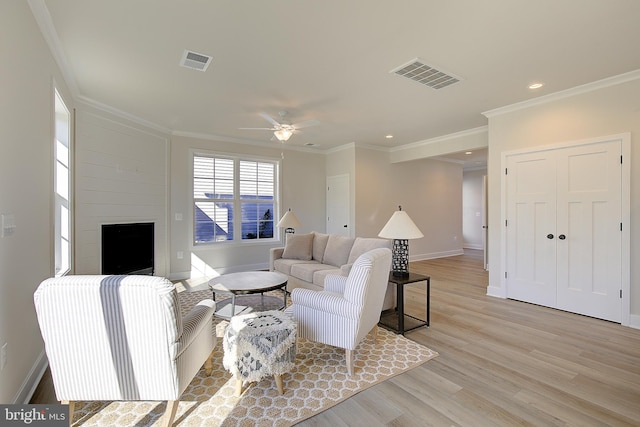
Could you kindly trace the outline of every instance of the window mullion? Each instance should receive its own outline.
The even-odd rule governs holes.
[[[233,218],[234,226],[234,233],[233,240],[242,240],[242,217],[240,187],[240,159],[235,159],[234,162],[234,214]],[[237,239],[236,234],[236,230],[240,230],[240,237],[241,238]]]

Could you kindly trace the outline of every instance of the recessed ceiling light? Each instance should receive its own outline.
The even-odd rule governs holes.
[[[537,83],[533,83],[528,86],[529,89],[538,89],[545,85],[544,84],[540,82],[535,82]]]
[[[465,152],[466,155],[470,155],[473,153],[470,151]]]
[[[393,137],[393,135],[389,134],[385,136],[385,138],[390,139],[394,138]]]

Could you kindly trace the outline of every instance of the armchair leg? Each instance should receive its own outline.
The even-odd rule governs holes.
[[[379,326],[375,325],[370,332],[374,334],[373,335],[374,343],[377,344],[378,340],[378,327]]]
[[[71,426],[73,422],[74,411],[75,407],[75,401],[61,401],[61,404],[68,405],[69,407],[69,426]]]
[[[164,414],[162,420],[161,427],[168,427],[172,426],[174,418],[176,414],[178,406],[179,400],[172,400],[167,402],[167,406]]]
[[[353,350],[346,349],[345,352],[346,360],[348,375],[351,376],[353,375],[353,361],[354,357]]]

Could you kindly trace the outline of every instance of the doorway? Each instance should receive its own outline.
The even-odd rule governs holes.
[[[349,227],[350,215],[350,198],[349,183],[350,179],[348,174],[332,176],[327,177],[327,192],[326,196],[327,204],[327,215],[326,232],[329,234],[335,234],[349,236],[351,232]]]

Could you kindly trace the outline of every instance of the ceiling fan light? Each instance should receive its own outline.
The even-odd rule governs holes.
[[[284,142],[288,140],[291,137],[292,133],[290,130],[286,129],[279,129],[274,132],[275,137],[280,141]]]

